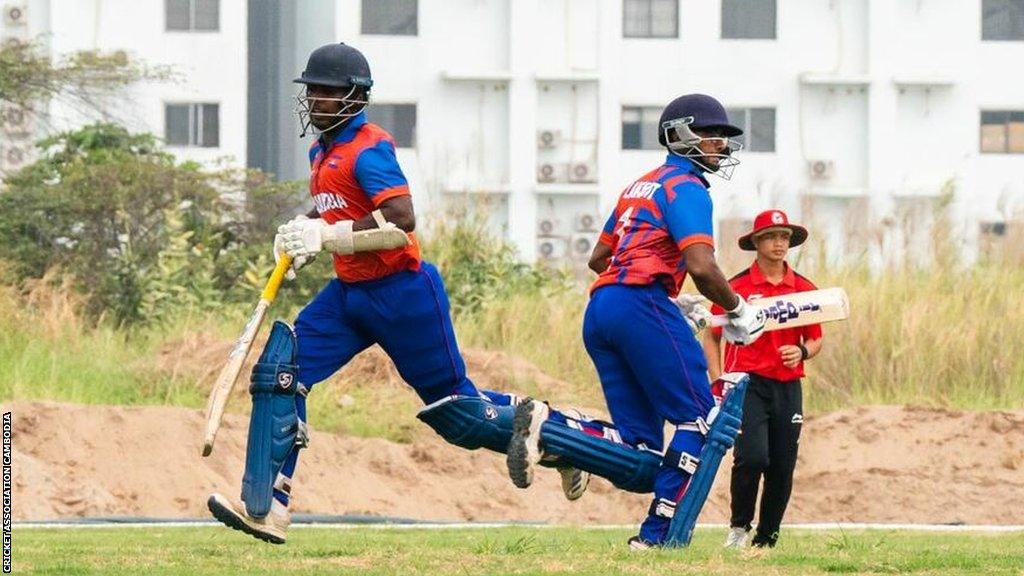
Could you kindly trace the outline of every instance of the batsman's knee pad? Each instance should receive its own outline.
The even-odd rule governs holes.
[[[248,514],[255,518],[264,518],[270,511],[275,483],[285,461],[292,451],[305,446],[307,439],[305,423],[299,418],[296,406],[297,395],[306,395],[306,389],[298,383],[296,361],[297,341],[291,326],[277,320],[273,325],[266,346],[252,372],[249,391],[252,397],[252,411],[250,420],[245,469],[242,486],[242,497]]]
[[[710,491],[722,458],[728,449],[732,447],[741,425],[743,402],[749,379],[747,373],[728,373],[722,375],[720,379],[729,381],[733,385],[723,398],[721,405],[709,416],[710,424],[697,423],[705,434],[706,439],[682,500],[676,505],[667,536],[666,545],[680,547],[689,545],[697,519]],[[678,464],[682,468],[684,463],[692,469],[694,465],[691,460]]]
[[[511,440],[515,410],[515,405],[502,406],[495,404],[486,399],[472,396],[450,396],[425,407],[416,416],[429,426],[451,444],[472,450],[482,447],[505,454]]]
[[[545,459],[554,458],[559,466],[571,466],[605,478],[621,489],[644,494],[654,490],[654,481],[662,459],[658,453],[633,447],[589,434],[577,428],[549,419],[541,426],[541,441]]]

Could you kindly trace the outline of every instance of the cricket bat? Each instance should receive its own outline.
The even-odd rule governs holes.
[[[275,268],[262,291],[260,299],[239,337],[234,344],[209,396],[206,408],[206,421],[202,454],[205,458],[210,455],[221,423],[228,399],[269,307],[275,298],[286,273],[291,265],[292,257],[282,253]]]
[[[849,318],[849,300],[844,288],[829,288],[750,300],[748,304],[766,310],[767,320],[764,330],[769,331],[843,320]],[[718,327],[726,325],[729,321],[728,315],[717,315],[712,318],[711,326]]]

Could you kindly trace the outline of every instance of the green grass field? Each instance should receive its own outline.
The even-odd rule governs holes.
[[[192,528],[157,527],[144,529],[16,529],[14,536],[15,573],[36,574],[437,574],[449,575],[548,574],[652,574],[663,575],[688,574],[852,574],[1024,574],[1024,533],[933,533],[880,530],[819,532],[789,530],[775,550],[735,552],[722,550],[723,529],[699,530],[690,549],[632,553],[624,546],[629,530],[592,530],[524,527],[428,530],[424,529],[318,528],[292,530],[286,546],[270,546],[221,527]]]

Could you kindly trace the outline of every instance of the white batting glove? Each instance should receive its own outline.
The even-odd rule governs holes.
[[[673,301],[679,309],[694,335],[696,335],[710,324],[712,316],[709,310],[703,305],[704,299],[701,295],[681,293]]]
[[[294,280],[296,277],[296,272],[314,259],[316,255],[293,257],[292,263],[285,275],[285,280]],[[275,235],[273,249],[275,264],[279,261],[281,254],[288,253],[284,246],[284,237],[280,232]],[[301,221],[308,221],[309,219],[306,215],[301,214],[294,217],[288,224],[295,223]]]
[[[313,256],[323,250],[342,255],[349,255],[359,252],[386,250],[411,245],[411,238],[394,224],[386,221],[380,211],[373,211],[373,216],[379,228],[353,232],[354,220],[344,220],[329,224],[321,219],[294,220],[278,228],[282,243],[283,250],[294,258]]]
[[[322,219],[294,220],[278,228],[278,232],[281,237],[284,251],[294,258],[307,257],[314,255],[326,249],[332,252],[345,255],[354,253],[353,228],[353,221],[349,220],[340,221],[333,224],[328,224]]]
[[[728,311],[729,323],[723,327],[723,335],[729,342],[739,345],[749,345],[762,335],[767,318],[765,312],[761,309],[750,305],[739,295],[739,302],[733,310]]]

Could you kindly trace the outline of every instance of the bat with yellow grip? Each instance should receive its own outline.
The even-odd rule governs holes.
[[[242,332],[229,353],[227,361],[220,373],[210,394],[206,408],[206,420],[204,434],[203,457],[210,456],[230,394],[263,321],[267,310],[275,298],[283,280],[292,262],[292,257],[286,254],[281,254],[275,268],[262,291],[260,299],[251,315]]]

